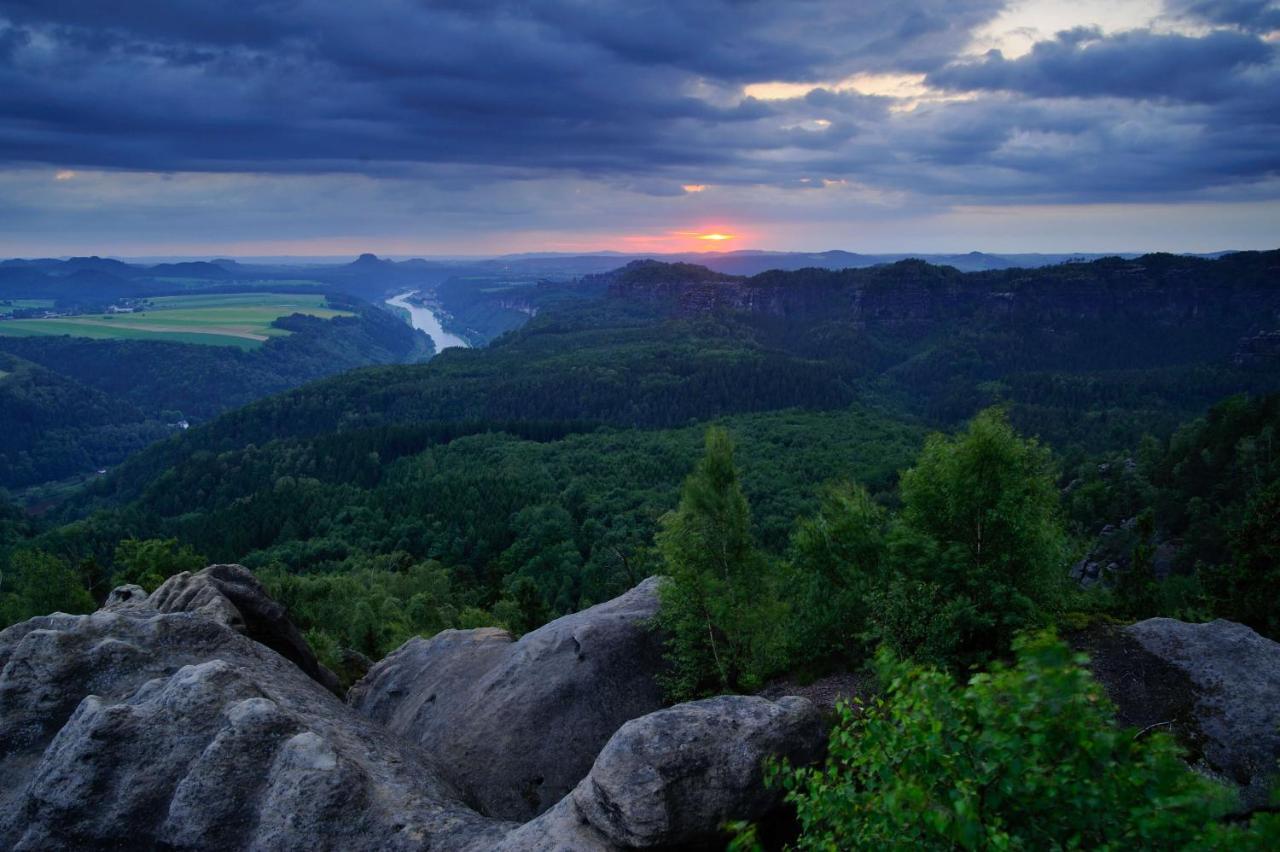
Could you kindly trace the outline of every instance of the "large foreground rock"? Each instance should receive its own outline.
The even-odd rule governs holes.
[[[138,587],[118,588],[102,611],[84,616],[54,614],[0,630],[0,850],[122,849],[405,850],[613,852],[716,842],[725,817],[758,818],[777,800],[758,787],[760,761],[770,754],[803,761],[813,756],[818,714],[805,700],[725,697],[664,710],[627,724],[611,738],[575,791],[524,826],[483,816],[465,803],[463,794],[436,772],[434,755],[346,706],[288,658],[253,640],[224,606],[230,599],[189,578],[150,598]],[[530,710],[551,714],[522,723],[529,742],[494,731],[513,750],[537,750],[539,723],[554,728],[557,709],[540,703]],[[595,648],[592,623],[580,623],[562,639]],[[567,714],[591,697],[582,685],[565,693]],[[635,600],[605,612],[636,613]]]
[[[546,810],[571,791],[587,773],[606,742],[624,723],[662,707],[662,694],[654,678],[661,664],[661,644],[647,624],[657,610],[657,578],[651,578],[619,598],[552,622],[516,640],[500,629],[448,630],[432,638],[411,640],[376,666],[350,691],[349,702],[357,711],[420,744],[433,758],[440,774],[462,793],[466,801],[490,816],[525,821]]]
[[[792,696],[775,702],[759,697],[724,696],[672,707],[629,722],[607,743],[586,779],[574,791],[573,798],[581,813],[615,843],[626,848],[644,848],[687,843],[706,835],[706,827],[764,812],[775,802],[776,794],[764,788],[762,773],[765,758],[784,755],[801,766],[821,758],[826,738],[822,716],[808,700]]]
[[[1197,625],[1167,618],[1154,618],[1130,626],[1124,630],[1147,651],[1181,671],[1193,686],[1194,720],[1199,749],[1206,765],[1242,787],[1247,801],[1253,804],[1263,804],[1280,764],[1280,644],[1264,637],[1242,624],[1221,620]]]
[[[0,849],[24,850],[104,848],[259,849],[490,849],[513,827],[487,820],[469,809],[430,770],[424,755],[353,712],[290,661],[218,621],[194,612],[165,613],[137,606],[85,616],[56,615],[33,619],[0,632]]]
[[[1185,747],[1192,764],[1240,787],[1247,805],[1264,804],[1280,759],[1280,645],[1239,624],[1223,620],[1197,624],[1156,617],[1122,628],[1096,629],[1073,640],[1091,656],[1090,669],[1107,690],[1122,724],[1173,733]]]

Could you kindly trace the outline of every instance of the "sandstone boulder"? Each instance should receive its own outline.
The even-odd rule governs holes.
[[[755,696],[722,696],[683,704],[627,722],[604,747],[586,779],[574,790],[573,799],[587,820],[616,844],[625,848],[649,848],[686,844],[702,839],[731,819],[756,819],[778,801],[778,792],[765,789],[762,772],[766,757],[785,757],[801,765],[820,759],[826,739],[822,717],[814,706],[804,698],[788,697],[775,702]]]
[[[161,612],[196,612],[221,623],[276,651],[331,691],[340,694],[337,676],[320,664],[299,630],[289,619],[285,608],[270,597],[255,576],[243,566],[232,564],[214,564],[194,573],[182,572],[167,579],[147,600],[148,605]]]
[[[724,844],[723,825],[733,819],[757,820],[778,804],[780,793],[763,788],[762,763],[768,757],[787,758],[800,765],[820,759],[825,743],[825,731],[820,712],[806,699],[791,697],[774,702],[757,696],[722,696],[663,709],[627,723],[608,741],[585,779],[552,809],[506,836],[498,849],[513,852],[533,849],[566,852],[588,849],[711,849]]]
[[[1124,629],[1143,649],[1182,673],[1191,686],[1193,742],[1207,767],[1240,785],[1249,804],[1264,804],[1280,763],[1280,643],[1267,639],[1244,625],[1223,620],[1197,624],[1166,618],[1151,618]]]
[[[759,787],[760,761],[769,754],[809,760],[822,748],[818,712],[799,698],[723,697],[658,711],[621,726],[578,778],[577,789],[524,825],[482,816],[440,772],[438,756],[355,711],[279,653],[249,638],[214,583],[193,583],[191,575],[150,598],[138,587],[121,587],[97,614],[41,616],[0,632],[0,848],[19,850],[126,849],[404,850],[543,852],[620,852],[625,848],[668,850],[715,841],[725,818],[759,818],[777,799]],[[627,643],[607,638],[652,609],[652,582],[633,594],[599,608],[590,619],[565,620],[524,647],[499,631],[452,632],[443,636],[436,652],[452,678],[461,679],[477,658],[499,668],[530,702],[526,719],[515,719],[515,707],[488,718],[524,732],[522,740],[505,730],[489,730],[518,756],[531,751],[549,762],[541,730],[569,735],[558,715],[603,727],[609,708],[591,708],[590,682],[573,680],[561,648],[574,648],[573,661],[594,660],[606,689],[599,701],[624,700],[620,691],[648,662],[622,653]],[[564,704],[525,685],[520,660],[548,677]],[[403,691],[384,689],[384,711],[413,692],[413,681],[403,681]]]
[[[424,754],[353,712],[284,657],[203,614],[131,607],[84,616],[56,615],[33,619],[0,632],[0,848],[17,850],[186,848],[190,849],[492,849],[514,826],[486,819],[462,805],[455,794],[431,772]]]
[[[350,691],[348,700],[356,710],[422,746],[432,756],[441,775],[461,792],[466,801],[489,816],[525,821],[550,808],[585,777],[604,744],[627,721],[662,708],[662,695],[654,677],[662,663],[660,642],[647,625],[657,610],[657,578],[651,578],[619,598],[552,622],[515,641],[505,631],[489,628],[462,631],[448,630],[430,639],[413,639],[378,664]]]

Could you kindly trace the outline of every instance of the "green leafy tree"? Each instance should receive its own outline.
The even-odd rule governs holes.
[[[506,596],[494,606],[494,617],[516,636],[520,636],[550,621],[550,613],[536,584],[531,577],[520,575],[510,579]]]
[[[1144,737],[1116,726],[1105,694],[1083,666],[1084,659],[1049,634],[1024,637],[1015,643],[1016,665],[973,676],[965,686],[938,670],[902,663],[885,650],[877,660],[886,692],[860,713],[845,703],[830,738],[826,764],[812,769],[773,765],[766,774],[796,807],[802,831],[796,846],[799,850],[966,849],[996,850],[1087,849],[1263,849],[1280,837],[1274,817],[1266,814],[1251,825],[1228,825],[1215,822],[1232,804],[1228,791],[1188,769],[1172,739],[1161,733]]]
[[[928,440],[915,466],[904,473],[901,482],[902,511],[889,542],[889,558],[898,578],[877,596],[875,609],[883,637],[900,655],[922,654],[939,662],[960,666],[979,663],[1005,651],[1016,631],[1042,623],[1060,604],[1065,586],[1066,539],[1048,452],[1033,440],[1019,438],[1000,411],[992,408],[976,416],[965,431],[954,437],[935,435]]]
[[[667,634],[667,658],[672,668],[664,682],[670,698],[677,701],[704,694],[750,688],[783,662],[780,638],[774,626],[780,622],[779,605],[771,582],[769,562],[755,549],[750,532],[750,513],[734,464],[732,443],[726,431],[713,427],[707,431],[705,455],[684,484],[678,509],[664,516],[655,542],[664,562],[667,580],[661,585],[658,624]]]
[[[798,523],[791,542],[791,556],[786,571],[785,593],[791,604],[791,619],[787,627],[789,651],[793,664],[820,663],[842,659],[852,663],[865,648],[869,595],[884,582],[884,559],[888,528],[888,515],[861,486],[841,482],[824,488],[818,512]]]
[[[1147,618],[1155,615],[1159,609],[1159,583],[1155,574],[1154,557],[1155,553],[1154,538],[1155,530],[1154,513],[1149,509],[1138,515],[1133,534],[1135,539],[1131,552],[1130,565],[1115,579],[1114,592],[1118,607],[1125,616],[1135,619]]]
[[[6,566],[0,569],[0,628],[32,617],[56,612],[79,613],[92,612],[97,604],[82,583],[78,573],[53,555],[38,550],[21,550],[11,555]]]
[[[115,563],[118,568],[115,583],[120,584],[130,583],[139,585],[148,592],[154,591],[169,577],[184,571],[197,571],[207,565],[207,560],[195,552],[190,545],[180,544],[177,539],[149,539],[141,540],[132,538],[121,541],[115,550]]]

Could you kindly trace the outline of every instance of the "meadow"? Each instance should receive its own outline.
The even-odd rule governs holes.
[[[351,316],[350,312],[326,307],[325,296],[318,294],[249,293],[245,294],[207,294],[155,297],[145,300],[142,312],[126,314],[99,314],[43,319],[11,320],[0,322],[0,335],[19,336],[67,335],[100,339],[143,339],[214,345],[229,345],[250,350],[271,337],[285,336],[290,332],[271,326],[277,318],[297,313],[328,319],[340,316]]]

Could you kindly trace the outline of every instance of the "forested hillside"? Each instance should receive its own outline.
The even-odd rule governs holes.
[[[332,295],[329,303],[352,313],[327,320],[296,313],[275,319],[273,327],[285,333],[251,349],[135,339],[101,340],[69,336],[16,337],[0,335],[0,355],[22,368],[3,368],[14,375],[0,379],[0,392],[7,403],[0,409],[0,486],[18,488],[113,466],[160,437],[173,433],[178,422],[199,423],[259,398],[320,378],[367,364],[404,363],[427,358],[432,352],[431,341],[387,312],[348,297]]]
[[[958,431],[982,409],[1000,405],[1015,430],[1049,448],[1043,468],[1062,492],[1068,551],[1083,557],[1100,531],[1153,511],[1160,540],[1190,541],[1161,597],[1111,579],[1100,585],[1122,611],[1236,611],[1227,575],[1195,578],[1200,566],[1249,565],[1245,550],[1230,550],[1269,503],[1255,487],[1272,473],[1221,480],[1235,509],[1182,516],[1171,510],[1185,495],[1165,491],[1192,432],[1175,430],[1230,394],[1280,390],[1280,374],[1266,354],[1241,357],[1241,342],[1280,326],[1275,252],[1207,261],[1161,256],[1019,271],[967,274],[914,262],[838,273],[810,270],[741,279],[687,267],[640,263],[584,284],[580,296],[559,301],[484,349],[450,349],[427,365],[362,368],[252,403],[138,454],[51,516],[28,543],[10,542],[13,552],[35,548],[81,574],[99,595],[124,571],[162,576],[180,554],[246,562],[263,572],[321,641],[377,656],[411,633],[498,620],[521,629],[614,595],[665,563],[653,546],[660,519],[677,505],[678,484],[697,461],[706,423],[719,423],[735,441],[753,540],[770,561],[787,556],[798,521],[832,499],[823,482],[856,481],[882,510],[897,510],[900,473],[913,465],[929,430]],[[1269,444],[1258,414],[1220,441],[1227,458]],[[93,346],[64,340],[60,352],[81,381],[95,382]],[[113,388],[142,409],[164,383],[141,373],[138,389]],[[1100,475],[1140,456],[1141,485]],[[156,543],[121,551],[121,540]],[[270,347],[304,339],[303,331]]]

